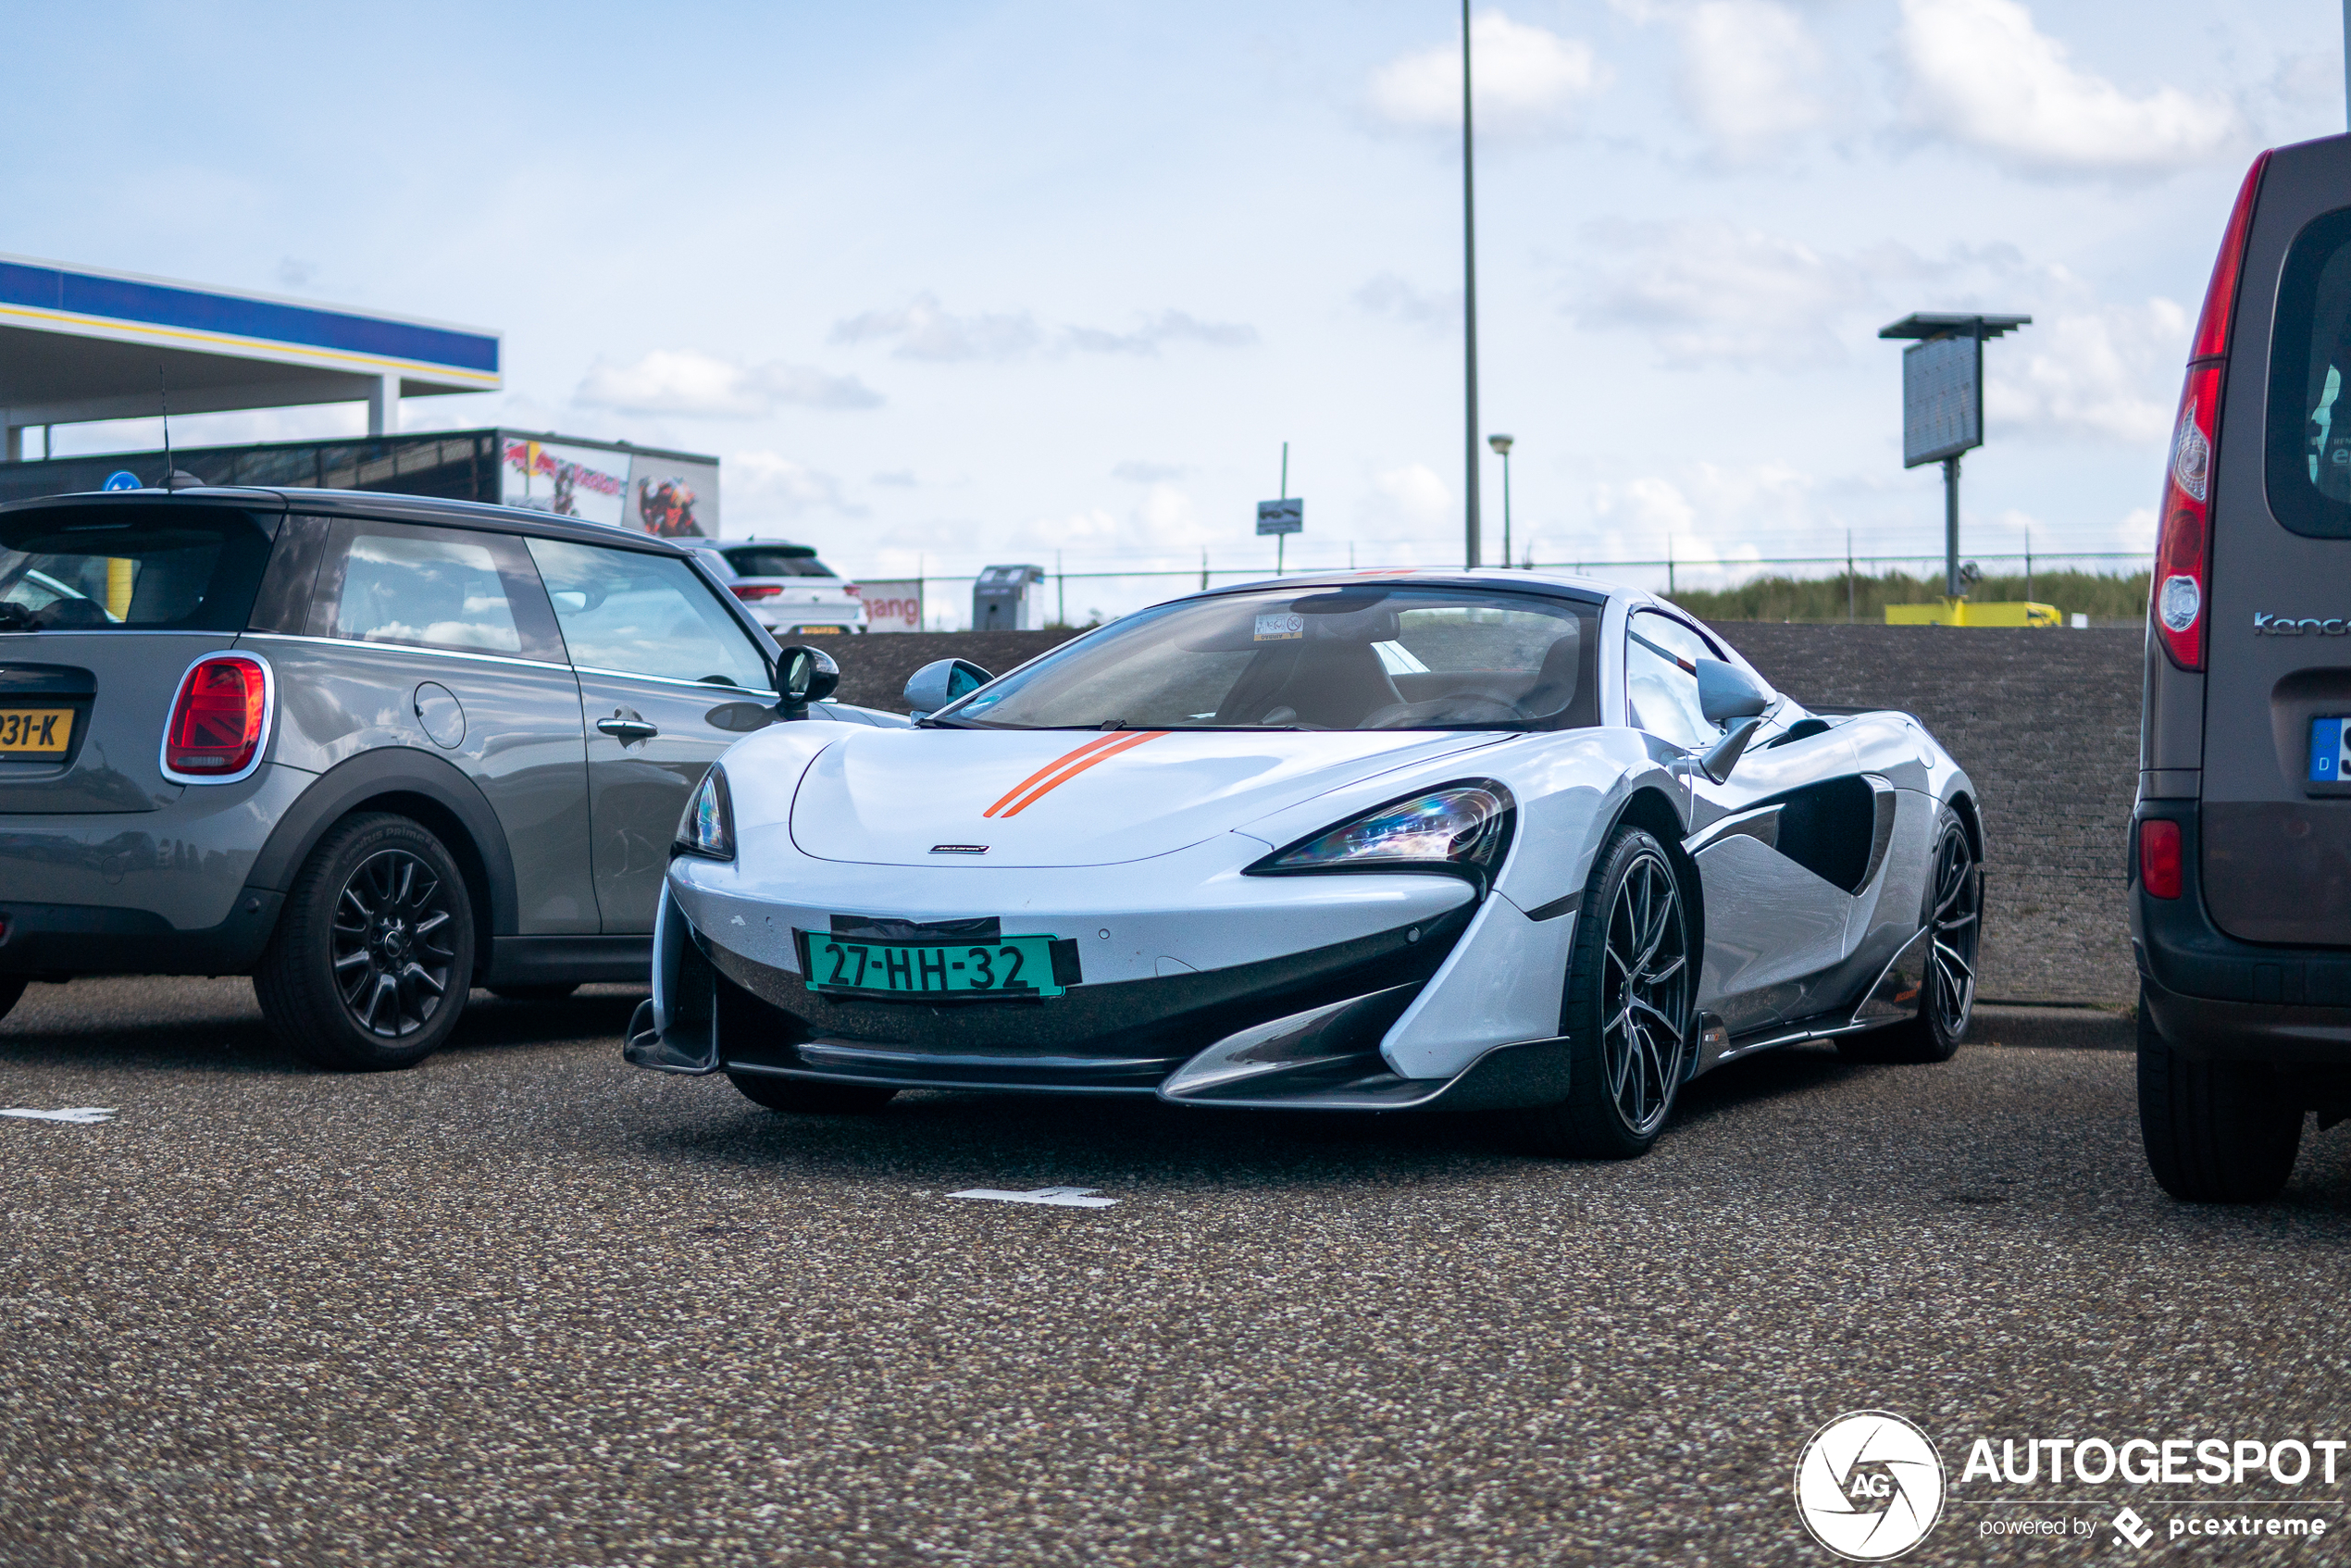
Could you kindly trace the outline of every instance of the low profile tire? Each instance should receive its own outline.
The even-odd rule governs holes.
[[[543,1002],[559,1001],[570,997],[578,988],[578,982],[497,986],[487,988],[492,995],[508,1001]]]
[[[1932,933],[1917,1016],[1903,1023],[1837,1040],[1838,1050],[1847,1059],[1860,1062],[1923,1064],[1950,1061],[1966,1036],[1972,1021],[1983,919],[1983,875],[1966,829],[1955,812],[1946,805],[1938,813],[1925,924]]]
[[[1569,1090],[1565,1100],[1519,1114],[1528,1139],[1540,1153],[1598,1159],[1628,1159],[1647,1152],[1664,1126],[1695,1047],[1692,925],[1682,888],[1665,847],[1648,831],[1630,826],[1619,828],[1600,854],[1585,895],[1565,985],[1561,1032],[1569,1041]]]
[[[447,1040],[464,1009],[476,957],[469,892],[453,858],[436,835],[408,817],[367,813],[337,825],[313,852],[299,873],[254,978],[260,1007],[274,1032],[302,1059],[321,1067],[350,1072],[414,1066]]]
[[[2141,1131],[2148,1164],[2158,1185],[2174,1199],[2199,1203],[2257,1203],[2275,1197],[2288,1180],[2298,1149],[2304,1121],[2302,1108],[2282,1093],[2272,1073],[2260,1064],[2192,1061],[2173,1051],[2157,1029],[2142,995],[2138,1021],[2137,1085]]]
[[[791,1114],[850,1114],[878,1111],[894,1098],[898,1090],[889,1088],[837,1084],[764,1075],[729,1073],[726,1076],[737,1089],[748,1099],[770,1110]]]
[[[30,981],[24,977],[0,977],[0,1019],[4,1019],[22,996]]]

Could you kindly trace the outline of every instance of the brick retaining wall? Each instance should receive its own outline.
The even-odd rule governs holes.
[[[2045,630],[1723,623],[1714,628],[1792,696],[1820,703],[1905,709],[1923,719],[1976,781],[1990,843],[1982,990],[1986,999],[2126,1003],[2136,994],[2123,908],[2123,848],[2135,782],[2143,633],[2137,628]],[[1058,643],[1061,633],[870,635],[827,644],[843,665],[842,701],[904,712],[900,691],[913,670],[937,657],[966,657],[999,674]]]

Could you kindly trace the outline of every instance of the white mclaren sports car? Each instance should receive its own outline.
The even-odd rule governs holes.
[[[914,728],[781,723],[738,742],[707,775],[679,827],[657,926],[653,995],[631,1024],[627,1059],[671,1074],[725,1074],[749,1099],[782,1112],[871,1111],[904,1089],[1150,1095],[1173,1104],[1355,1111],[1506,1110],[1521,1141],[1543,1151],[1623,1158],[1648,1149],[1692,1076],[1758,1051],[1815,1039],[1877,1061],[1947,1058],[1969,1027],[1980,933],[1983,833],[1971,781],[1917,719],[1901,712],[1818,713],[1778,692],[1706,628],[1648,594],[1595,581],[1510,570],[1301,577],[1203,592],[1119,619],[1002,676],[943,660],[909,682]],[[830,661],[787,649],[787,700],[827,695]]]

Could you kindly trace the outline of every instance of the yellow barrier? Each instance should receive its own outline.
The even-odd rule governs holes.
[[[2011,628],[2063,626],[2063,617],[2055,606],[2036,602],[2001,602],[1973,603],[1963,598],[1941,600],[1925,604],[1885,606],[1886,625],[1922,625]]]

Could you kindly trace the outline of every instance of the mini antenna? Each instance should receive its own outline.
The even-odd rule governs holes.
[[[168,493],[173,490],[173,478],[175,474],[168,425],[168,381],[164,368],[159,362],[157,367],[163,429],[164,454],[166,461],[166,471],[162,486]]]

